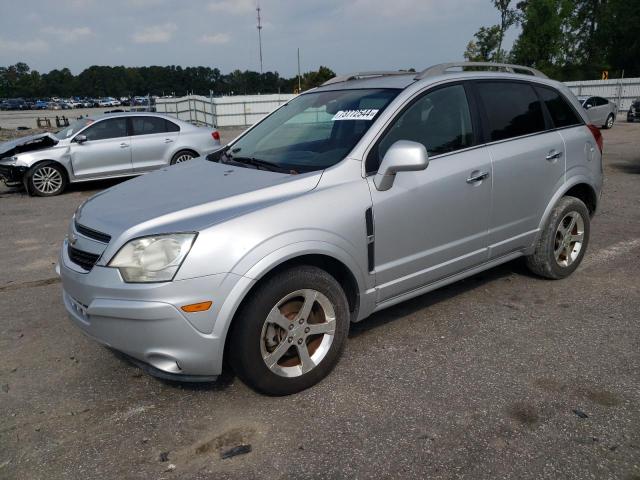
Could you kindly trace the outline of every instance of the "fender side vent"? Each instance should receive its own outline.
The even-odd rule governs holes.
[[[371,207],[366,210],[365,215],[366,228],[367,240],[367,247],[368,269],[370,273],[374,271],[375,265],[375,242],[374,225],[372,208]]]

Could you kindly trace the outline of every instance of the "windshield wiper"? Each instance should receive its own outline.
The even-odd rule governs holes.
[[[290,173],[289,169],[286,169],[275,163],[253,157],[242,157],[230,155],[227,153],[224,155],[232,162],[251,165],[258,169],[260,168],[272,171],[286,173]]]

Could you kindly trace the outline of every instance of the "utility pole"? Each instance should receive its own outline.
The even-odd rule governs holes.
[[[300,50],[298,47],[297,52],[297,56],[298,76],[298,93],[300,93],[301,89],[301,83],[300,64]]]
[[[259,49],[260,69],[260,73],[263,74],[263,60],[262,49],[261,32],[262,28],[261,21],[261,10],[259,0],[257,2],[257,9],[256,7],[257,15],[257,26],[259,41]]]

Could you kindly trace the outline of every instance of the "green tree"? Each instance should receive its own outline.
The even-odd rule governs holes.
[[[482,61],[486,62],[494,60],[500,44],[500,36],[501,34],[500,27],[496,25],[497,26],[486,27],[482,27],[474,34],[475,40],[470,41],[467,46],[467,48],[463,55],[469,61]]]
[[[512,0],[492,0],[495,7],[498,11],[500,15],[499,34],[498,45],[497,45],[495,57],[496,61],[500,62],[504,60],[505,54],[502,48],[504,36],[508,29],[516,23],[518,18],[516,10],[510,7]]]
[[[529,0],[519,4],[522,14],[521,18],[522,32],[514,44],[511,54],[512,60],[516,63],[536,67],[554,76],[558,73],[565,64],[567,47],[565,26],[572,11],[573,0]]]

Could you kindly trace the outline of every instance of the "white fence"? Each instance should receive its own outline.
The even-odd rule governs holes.
[[[617,104],[620,111],[628,110],[631,104],[634,99],[640,98],[640,78],[629,78],[625,79],[595,80],[584,81],[565,82],[575,95],[590,96],[598,96],[609,99]]]
[[[247,126],[252,125],[284,103],[296,96],[292,94],[268,94],[264,95],[238,96],[221,97],[190,95],[185,97],[156,100],[156,111],[169,114],[188,122],[219,127],[234,126]],[[628,110],[632,101],[640,96],[640,78],[565,82],[575,95],[598,96],[606,98],[616,103],[621,111]]]
[[[284,103],[296,96],[292,94],[269,94],[265,95],[240,96],[218,97],[208,97],[193,95],[178,98],[156,99],[156,111],[172,115],[182,120],[198,124],[204,124],[217,127],[236,126],[245,126],[252,125]]]

